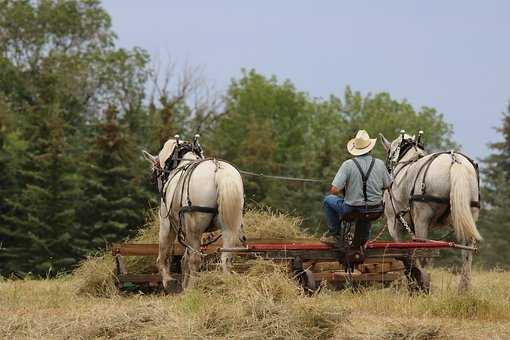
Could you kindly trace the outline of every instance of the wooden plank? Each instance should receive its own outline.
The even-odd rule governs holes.
[[[338,261],[330,261],[326,262],[319,262],[314,265],[313,270],[314,271],[321,272],[319,271],[338,270],[342,268],[340,267],[342,267]]]
[[[364,262],[365,263],[393,263],[400,262],[400,263],[402,262],[398,260],[393,257],[389,257],[385,256],[387,257],[374,257],[366,258]]]
[[[358,266],[359,270],[364,273],[383,273],[388,272],[392,270],[392,267],[390,262],[386,262],[384,263],[376,263],[362,264]]]
[[[350,280],[354,282],[385,282],[394,281],[401,277],[402,274],[399,272],[389,272],[381,274],[382,273],[363,273],[360,275],[353,275],[350,279],[348,274],[344,272],[333,272],[331,281],[344,282]]]
[[[333,261],[343,257],[343,253],[341,251],[327,247],[320,243],[314,242],[305,243],[293,242],[283,242],[272,239],[272,242],[258,243],[258,240],[253,240],[251,244],[253,249],[241,249],[231,253],[241,256],[257,256],[269,259],[287,258],[300,256],[305,261]],[[374,248],[365,250],[366,262],[373,258],[383,258],[406,257],[412,254],[415,258],[424,257],[434,257],[438,256],[438,249],[414,249],[416,250],[402,249]],[[115,255],[119,254],[125,256],[157,256],[159,249],[158,244],[114,244],[111,252]],[[207,254],[216,254],[221,247],[222,242],[218,242],[203,248],[202,251]],[[174,244],[173,256],[183,256],[184,250],[180,244]],[[260,249],[254,246],[258,244]],[[278,248],[283,246],[283,250]],[[304,247],[309,249],[300,249]],[[290,246],[290,249],[285,248]]]
[[[125,256],[158,256],[159,248],[159,244],[139,244],[125,243],[123,244],[114,244],[112,247],[112,252],[114,255],[119,254]],[[184,249],[182,245],[178,244],[174,244],[174,248],[172,254],[174,256],[182,256],[184,253]],[[210,245],[202,250],[207,254],[214,254],[218,252],[220,245]]]
[[[337,273],[337,271],[324,271],[322,272],[313,272],[312,274],[315,280],[318,281],[334,281],[334,273]],[[355,276],[360,276],[362,273],[358,271],[354,271],[352,275]]]
[[[313,273],[313,276],[316,281],[341,282],[347,281],[351,278],[353,282],[371,282],[369,281],[380,282],[393,281],[401,277],[402,273],[398,272],[374,273],[363,273],[357,270],[355,270],[351,275],[349,279],[349,274],[343,271],[327,271],[323,272]]]
[[[159,274],[127,274],[125,275],[119,275],[118,278],[119,282],[123,283],[125,282],[129,282],[134,284],[149,283],[160,283],[161,281],[161,275]]]

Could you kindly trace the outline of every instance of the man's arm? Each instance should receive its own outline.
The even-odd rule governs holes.
[[[343,187],[342,189],[337,188],[336,186],[332,185],[330,191],[331,194],[340,196],[344,196],[344,191]]]
[[[344,191],[347,181],[347,179],[349,175],[348,167],[345,162],[344,162],[339,169],[336,175],[331,184],[331,186],[330,193],[334,195],[344,195],[345,189]]]

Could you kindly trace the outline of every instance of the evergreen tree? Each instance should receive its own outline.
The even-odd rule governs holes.
[[[119,122],[117,109],[113,106],[109,106],[106,111],[102,120],[95,125],[95,136],[91,150],[88,156],[84,173],[87,180],[84,192],[85,199],[80,207],[80,213],[78,219],[82,225],[81,229],[80,246],[85,249],[98,249],[103,248],[108,244],[133,235],[144,222],[144,208],[149,199],[150,195],[140,181],[146,178],[145,174],[138,171],[141,160],[139,156],[140,152],[129,133],[129,127]]]
[[[9,111],[5,101],[0,99],[0,275],[8,273],[6,265],[10,261],[16,260],[19,255],[15,249],[20,246],[20,242],[26,235],[23,230],[18,230],[9,225],[6,218],[12,213],[12,207],[7,200],[11,198],[19,197],[22,185],[22,171],[26,165],[25,155],[27,148],[27,142],[22,140],[18,132],[12,129],[12,115]]]
[[[30,272],[43,274],[59,272],[78,262],[80,255],[73,246],[77,228],[75,217],[78,200],[80,196],[80,178],[74,171],[76,165],[74,160],[69,155],[69,145],[65,138],[63,118],[54,113],[41,127],[42,130],[36,142],[41,148],[34,149],[26,148],[24,156],[31,167],[24,168],[21,172],[23,176],[23,186],[19,195],[8,197],[7,202],[9,210],[4,216],[5,225],[11,232],[9,241],[5,245],[5,252],[12,258],[17,256],[16,261],[7,262],[5,271]]]
[[[510,246],[510,212],[508,208],[510,200],[510,104],[506,113],[503,113],[502,126],[496,129],[502,136],[504,140],[490,145],[493,153],[484,160],[483,181],[484,187],[482,193],[482,202],[483,204],[480,219],[479,228],[484,240],[481,244],[480,258],[479,261],[488,266],[498,266],[510,268],[510,253],[507,251]]]
[[[7,273],[11,271],[45,273],[68,269],[92,248],[90,236],[84,232],[89,226],[78,218],[77,209],[94,194],[90,190],[82,193],[83,155],[91,154],[89,141],[98,131],[94,124],[107,103],[114,103],[121,109],[120,118],[130,129],[129,133],[138,144],[146,138],[146,112],[143,106],[148,56],[142,49],[125,50],[114,47],[115,35],[111,29],[111,19],[97,0],[0,1],[0,112],[0,171],[1,189],[0,210],[1,273]],[[138,205],[132,209],[136,214],[135,224],[143,219],[145,202],[136,201]],[[137,158],[139,150],[133,151],[133,172],[142,173],[142,162]],[[8,113],[8,125],[3,120],[4,112]],[[139,183],[132,181],[127,184],[138,187]],[[121,232],[117,240],[126,235]],[[110,233],[106,239],[113,239]]]

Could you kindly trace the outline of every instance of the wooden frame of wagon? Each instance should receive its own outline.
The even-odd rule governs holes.
[[[452,248],[474,250],[476,249],[458,245],[452,242],[425,240],[417,240],[406,242],[370,242],[365,245],[362,262],[356,263],[350,270],[346,270],[345,263],[346,253],[332,246],[315,241],[307,240],[258,240],[249,241],[245,247],[224,249],[220,240],[201,249],[204,254],[211,257],[223,252],[228,252],[244,258],[256,258],[287,263],[289,270],[306,291],[313,291],[324,281],[335,287],[377,282],[382,284],[389,283],[404,277],[404,272],[412,279],[415,288],[425,291],[429,291],[430,285],[428,274],[422,269],[415,267],[410,269],[406,267],[406,263],[413,263],[416,258],[427,258],[439,256],[439,249]],[[119,289],[128,287],[143,288],[155,288],[160,286],[161,278],[159,274],[141,274],[128,272],[124,258],[126,256],[158,256],[158,244],[113,244],[112,253],[115,258],[118,284]],[[180,274],[178,264],[184,253],[184,248],[178,244],[174,244],[172,256],[173,263],[177,264],[172,271],[175,278],[179,278]],[[241,265],[236,271],[243,270]]]

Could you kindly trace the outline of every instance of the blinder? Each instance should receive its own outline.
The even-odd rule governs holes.
[[[413,138],[404,138],[403,136],[401,142],[392,152],[388,153],[386,164],[387,168],[391,171],[392,168],[404,157],[407,152],[413,148],[417,148],[424,151],[424,146],[421,140],[421,134],[419,140],[417,141]]]

